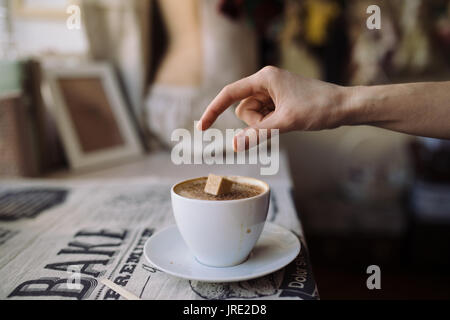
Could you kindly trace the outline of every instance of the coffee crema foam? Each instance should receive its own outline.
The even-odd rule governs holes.
[[[206,176],[205,178],[200,178],[182,183],[178,185],[174,188],[175,193],[181,196],[188,198],[202,200],[214,200],[212,201],[234,200],[250,198],[258,195],[264,192],[264,189],[261,187],[249,184],[238,182],[234,182],[229,193],[221,195],[215,196],[204,192],[204,190],[207,180]]]

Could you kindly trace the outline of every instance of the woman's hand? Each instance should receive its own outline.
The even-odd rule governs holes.
[[[429,82],[372,86],[344,87],[312,79],[308,79],[274,67],[266,67],[253,75],[226,86],[205,110],[197,129],[207,130],[222,112],[235,102],[242,100],[236,109],[236,115],[254,129],[278,129],[281,133],[296,130],[318,130],[335,128],[344,125],[371,125],[400,132],[416,135],[439,138],[450,139],[450,82]],[[245,147],[253,147],[248,145],[245,131],[235,137],[234,142],[235,150],[239,139],[243,138]]]
[[[281,69],[269,66],[250,76],[226,86],[209,105],[203,115],[198,125],[198,129],[205,130],[209,128],[223,111],[235,102],[241,101],[235,111],[238,118],[246,122],[250,129],[279,129],[280,133],[296,130],[318,130],[334,128],[342,123],[344,104],[347,93],[346,88],[324,82],[318,80],[308,79]],[[235,137],[235,147],[236,141],[239,137]],[[244,131],[241,135],[246,135]]]

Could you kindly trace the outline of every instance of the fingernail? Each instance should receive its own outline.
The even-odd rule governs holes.
[[[201,131],[203,126],[202,121],[203,120],[199,120],[197,124],[197,130],[200,130]]]

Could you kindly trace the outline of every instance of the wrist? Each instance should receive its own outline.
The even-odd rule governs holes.
[[[341,101],[339,109],[339,120],[341,125],[358,125],[363,124],[367,122],[366,118],[367,114],[363,98],[366,87],[362,86],[353,86],[349,87],[341,87]]]

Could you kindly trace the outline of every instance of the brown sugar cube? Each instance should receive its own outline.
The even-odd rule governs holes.
[[[230,192],[233,183],[232,181],[225,178],[226,177],[218,176],[213,174],[209,174],[206,185],[205,184],[204,192],[216,196],[226,194]]]

